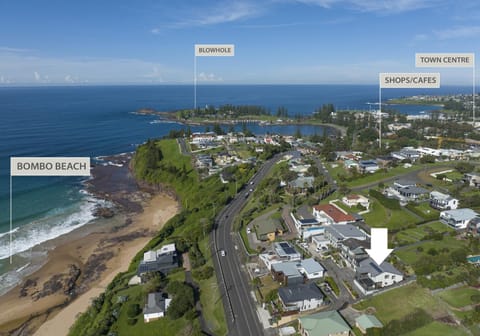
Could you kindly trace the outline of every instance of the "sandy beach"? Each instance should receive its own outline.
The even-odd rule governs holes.
[[[86,234],[82,228],[61,238],[62,243],[57,245],[49,254],[47,263],[40,269],[31,275],[21,284],[0,298],[0,335],[66,335],[78,314],[86,310],[92,299],[99,295],[119,272],[126,271],[132,259],[166,222],[178,212],[178,202],[164,194],[160,194],[143,203],[143,212],[124,218],[125,223],[115,228],[108,227]],[[73,298],[70,291],[72,287],[78,294]]]

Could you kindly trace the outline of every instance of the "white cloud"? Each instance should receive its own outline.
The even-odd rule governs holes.
[[[345,7],[363,12],[376,12],[380,14],[391,14],[411,11],[426,8],[433,7],[443,2],[443,0],[295,0],[296,2],[311,5],[316,5],[324,8]]]
[[[173,83],[192,83],[192,74],[190,69],[180,69],[173,66],[165,66],[161,64],[137,59],[105,58],[62,58],[36,57],[28,55],[0,52],[0,74],[4,77],[4,81],[14,82],[20,85],[29,84],[40,84],[51,83],[55,84],[78,83],[87,83],[98,84],[147,83],[162,81]]]
[[[0,46],[0,52],[17,53],[23,53],[33,51],[30,49],[15,48],[4,46]]]
[[[443,30],[438,30],[433,32],[436,37],[441,40],[454,39],[468,38],[480,36],[480,26],[461,26],[459,27],[451,28]]]
[[[208,73],[202,72],[198,74],[197,79],[199,81],[218,82],[224,81],[223,80],[223,78],[216,75],[212,73]]]
[[[152,71],[143,76],[144,77],[152,80],[153,81],[162,82],[164,81],[162,77],[161,73],[158,67],[159,66],[153,66],[153,67]]]
[[[10,79],[5,77],[6,76],[1,75],[0,78],[0,84],[9,84],[11,83]]]
[[[185,10],[182,14],[182,18],[174,22],[163,24],[150,30],[151,34],[160,34],[165,29],[176,29],[194,27],[215,25],[239,21],[258,16],[264,12],[264,5],[262,5],[257,2],[251,2],[236,0],[235,1],[221,2],[212,7],[204,7],[206,6],[192,8],[192,14],[189,18]]]

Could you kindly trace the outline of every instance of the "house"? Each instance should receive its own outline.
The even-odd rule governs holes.
[[[196,167],[201,168],[208,168],[213,166],[213,160],[211,156],[207,154],[199,154],[201,155],[197,155],[196,160],[196,164],[195,162]]]
[[[472,210],[468,208],[463,208],[461,209],[447,210],[440,212],[440,220],[446,224],[456,229],[466,229],[469,222],[476,217],[480,215]]]
[[[315,279],[322,278],[323,277],[325,272],[325,268],[319,263],[312,258],[302,259],[297,265],[298,270],[309,280],[313,280]]]
[[[402,161],[402,160],[406,160],[415,161],[421,157],[421,154],[416,150],[412,148],[405,148],[397,152],[392,152],[391,155],[392,157]]]
[[[380,266],[372,258],[367,258],[367,259],[360,261],[358,268],[357,268],[354,282],[363,294],[371,294],[374,290],[390,286],[403,280],[403,274],[392,265],[389,263],[384,261]]]
[[[174,242],[163,246],[159,249],[155,251],[148,251],[144,253],[144,258],[140,263],[138,267],[137,274],[140,275],[146,272],[150,272],[157,271],[167,274],[171,270],[178,267],[178,258]]]
[[[354,270],[360,265],[360,262],[368,258],[369,256],[365,249],[370,248],[370,242],[366,240],[360,240],[352,238],[344,240],[339,244],[340,250],[340,254],[350,267]]]
[[[325,238],[324,234],[320,235],[317,235],[312,237],[312,242],[314,243],[317,250],[322,250],[320,249],[326,250],[330,244],[330,242],[329,240]]]
[[[365,334],[367,333],[367,329],[374,328],[383,328],[383,324],[373,315],[363,314],[355,318],[355,324],[362,333]]]
[[[344,224],[351,223],[355,222],[355,218],[338,207],[332,204],[323,204],[321,205],[317,205],[313,207],[313,216],[321,223],[329,225],[334,224]]]
[[[197,145],[208,143],[213,141],[216,140],[216,134],[213,132],[199,133],[201,132],[196,132],[192,134],[191,138],[192,138],[190,143]]]
[[[401,179],[398,179],[394,181],[393,185],[395,189],[400,189],[410,187],[414,187],[418,184],[414,181]]]
[[[299,324],[299,331],[302,336],[351,336],[353,333],[349,325],[337,311],[326,311],[304,316],[298,318]]]
[[[366,240],[367,236],[364,232],[358,229],[357,227],[350,224],[345,224],[343,225],[331,225],[326,227],[324,237],[329,241],[330,245],[335,246],[333,247],[338,247],[339,243],[347,239],[352,238],[359,240]]]
[[[370,204],[368,198],[362,195],[355,194],[352,194],[345,196],[342,198],[342,202],[346,205],[350,207],[357,206],[359,205],[367,209],[368,209]]]
[[[281,242],[274,242],[272,248],[269,252],[260,254],[259,257],[265,264],[268,270],[270,271],[273,264],[291,261],[300,261],[302,257],[300,253],[296,251],[294,247],[288,242],[283,241]]]
[[[430,191],[430,206],[435,209],[442,210],[448,210],[457,209],[458,207],[458,203],[459,201],[455,198],[454,198],[449,195],[436,191],[432,191],[431,193]]]
[[[291,217],[295,225],[296,229],[298,233],[298,237],[302,239],[307,239],[312,236],[320,234],[323,234],[324,230],[324,226],[313,216],[311,212],[307,206],[302,206],[297,209],[296,214],[290,213],[290,217]]]
[[[396,190],[400,196],[400,200],[409,201],[415,201],[425,197],[428,194],[428,190],[425,189],[420,187],[413,186],[410,186],[402,188],[397,188]]]
[[[255,228],[258,239],[262,241],[274,241],[277,236],[283,235],[283,227],[279,219],[273,218],[270,216],[265,217],[261,217],[254,221],[253,225]]]
[[[462,180],[470,186],[475,187],[480,187],[480,175],[476,174],[471,174],[464,174],[464,176]]]
[[[303,274],[301,274],[297,267],[297,262],[285,262],[281,263],[272,264],[271,268],[272,276],[274,280],[279,282],[286,286],[289,286],[297,284],[304,283],[305,281]]]
[[[312,280],[320,278],[324,276],[324,272],[325,270],[322,265],[317,262],[312,258],[308,258],[303,260],[297,261],[278,263],[272,265],[272,275],[275,280],[281,282],[285,285],[289,286],[294,284],[303,283],[307,280]]]
[[[358,168],[361,173],[373,173],[379,170],[380,168],[376,161],[370,160],[361,160],[363,161],[359,161],[359,166]]]
[[[318,308],[322,305],[324,297],[323,293],[320,290],[314,282],[310,282],[306,284],[297,284],[284,287],[280,287],[278,290],[278,295],[283,308],[284,312],[294,312],[298,311],[302,312]]]
[[[288,190],[291,192],[297,192],[303,194],[304,194],[309,190],[307,189],[312,189],[314,185],[314,177],[312,176],[300,176],[295,179],[295,180],[288,182]]]
[[[165,314],[172,300],[168,298],[164,298],[162,292],[155,292],[153,293],[149,293],[147,298],[147,302],[144,308],[143,312],[144,318],[144,322],[147,323],[165,316]]]
[[[467,228],[468,232],[476,236],[480,235],[480,217],[476,217],[470,221]]]
[[[356,161],[348,159],[349,160],[344,160],[344,165],[345,169],[349,170],[353,168],[357,169],[358,171],[359,167],[359,163]]]
[[[387,168],[391,166],[392,166],[393,163],[397,161],[397,159],[396,159],[391,156],[381,156],[377,157],[376,161],[380,168]]]
[[[395,180],[393,186],[386,189],[385,193],[387,197],[394,198],[398,199],[401,202],[405,202],[416,201],[422,198],[427,197],[428,193],[428,190],[416,186],[416,182],[405,180]]]

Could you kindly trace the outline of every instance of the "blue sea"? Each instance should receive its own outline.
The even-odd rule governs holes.
[[[184,125],[173,123],[154,123],[156,117],[135,114],[137,110],[148,107],[161,111],[169,111],[193,107],[193,86],[94,86],[72,87],[0,87],[1,138],[0,145],[0,291],[20,279],[22,272],[16,272],[30,264],[28,257],[38,251],[38,244],[52,239],[84,225],[96,225],[91,211],[101,201],[83,191],[81,178],[61,177],[12,177],[13,254],[16,261],[15,266],[10,265],[9,157],[14,156],[87,156],[94,157],[133,151],[137,146],[149,138],[162,137],[172,129],[183,129]],[[286,107],[291,115],[300,114],[310,114],[324,103],[333,103],[337,109],[351,109],[368,110],[372,108],[370,104],[378,101],[378,87],[365,85],[225,85],[221,86],[197,86],[197,106],[231,104],[252,104],[265,106],[274,113],[280,105]],[[445,87],[437,90],[382,90],[383,99],[420,94],[465,93],[472,92],[470,87]],[[253,133],[262,134],[275,132],[292,135],[298,126],[266,126],[249,125]],[[406,114],[417,114],[435,107],[407,105],[394,107]],[[302,134],[323,134],[322,127],[304,126],[301,130]],[[204,131],[204,127],[197,126],[192,131]]]

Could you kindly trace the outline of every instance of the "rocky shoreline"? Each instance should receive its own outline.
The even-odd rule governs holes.
[[[108,201],[108,205],[96,208],[95,213],[98,223],[94,225],[86,225],[50,243],[55,248],[48,256],[48,261],[42,268],[29,276],[19,285],[3,296],[0,305],[0,309],[5,310],[11,309],[12,317],[0,318],[0,335],[31,335],[49,318],[84,294],[90,291],[93,286],[110,274],[115,265],[121,264],[127,268],[131,259],[139,249],[155,235],[157,229],[148,225],[145,220],[139,220],[144,224],[138,224],[137,218],[143,215],[145,205],[149,204],[156,195],[163,195],[174,200],[175,208],[177,203],[173,193],[162,186],[151,186],[136,182],[129,168],[133,152],[95,159],[91,172],[91,178],[85,182],[85,189],[95,197]],[[14,314],[20,307],[11,307],[19,302],[31,311],[27,314],[24,310]],[[127,260],[118,260],[127,246],[131,250]]]

